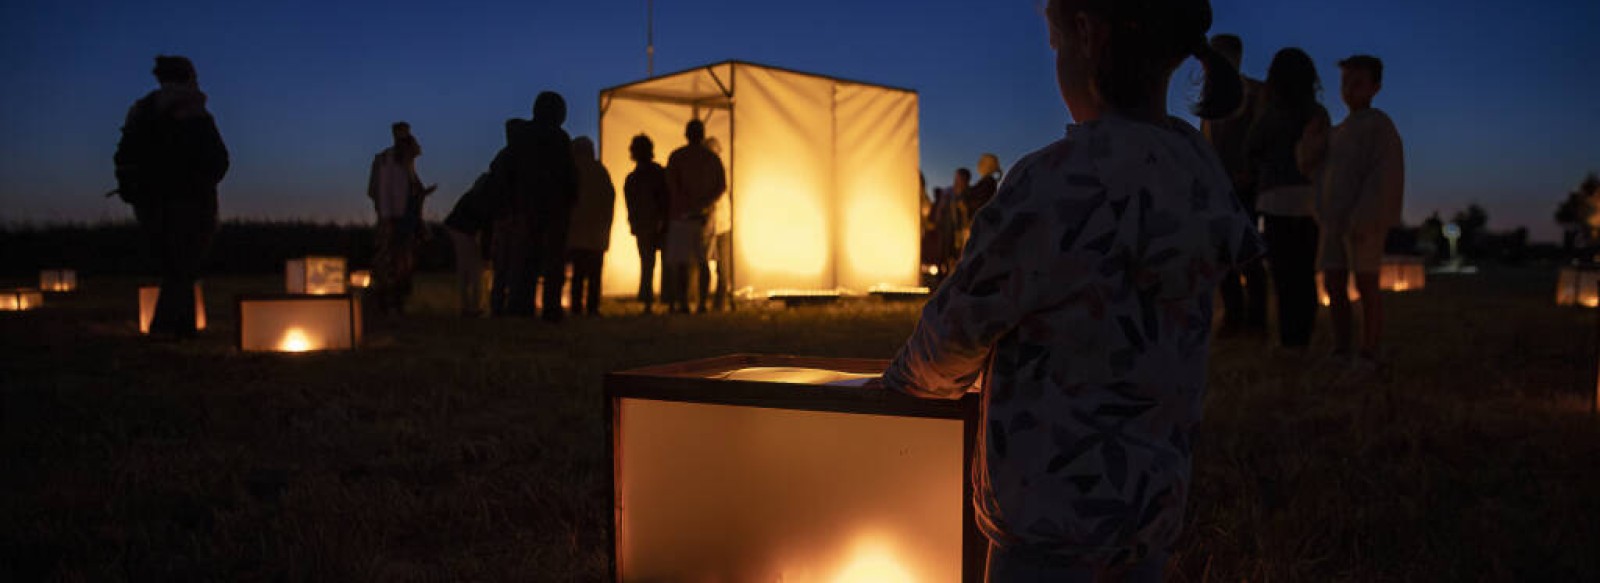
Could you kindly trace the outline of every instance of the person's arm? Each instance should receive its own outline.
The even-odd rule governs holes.
[[[1319,108],[1317,112],[1303,128],[1300,140],[1295,144],[1297,169],[1315,185],[1319,183],[1322,169],[1326,160],[1331,122],[1326,110]]]
[[[1367,174],[1362,178],[1360,194],[1363,202],[1358,208],[1371,209],[1380,215],[1364,219],[1389,226],[1398,221],[1403,204],[1405,176],[1403,144],[1396,129],[1390,120],[1384,118],[1381,123],[1375,125],[1369,143],[1371,149],[1370,164]]]
[[[1101,239],[1106,233],[1087,229],[1111,219],[1097,216],[1107,212],[1103,191],[1060,193],[1062,205],[992,204],[979,214],[957,268],[926,304],[914,331],[884,374],[884,384],[889,388],[920,397],[950,399],[960,398],[982,373],[994,345],[1030,313],[1071,301],[1088,283],[1103,254],[1079,252],[1084,241]],[[1025,178],[1027,170],[1010,174],[997,199],[1011,201],[1016,176]],[[1076,208],[1075,216],[1057,216],[1060,209]],[[1068,224],[1069,233],[1053,226],[1057,221]]]

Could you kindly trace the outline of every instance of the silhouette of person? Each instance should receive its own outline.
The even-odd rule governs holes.
[[[161,281],[159,296],[149,331],[155,337],[184,340],[196,335],[194,290],[216,229],[218,217],[217,187],[229,168],[229,155],[213,118],[206,108],[206,95],[199,89],[196,72],[190,60],[181,56],[157,56],[153,73],[160,86],[133,104],[127,114],[114,160],[121,199],[132,205],[137,220],[159,265]]]
[[[1273,284],[1278,297],[1279,342],[1286,348],[1302,350],[1309,346],[1318,303],[1315,279],[1320,228],[1315,218],[1316,188],[1302,167],[1301,140],[1308,127],[1327,126],[1328,114],[1318,101],[1319,79],[1311,58],[1297,47],[1279,50],[1271,63],[1266,82],[1261,113],[1246,136],[1246,155],[1254,167],[1258,193],[1257,206],[1263,218],[1263,235],[1268,245]]]
[[[484,264],[492,244],[492,229],[498,196],[497,185],[492,172],[485,172],[478,177],[471,186],[457,201],[445,220],[455,254],[461,314],[465,317],[478,317],[482,312]]]
[[[1002,173],[1000,162],[997,156],[991,153],[985,153],[980,156],[977,168],[979,179],[965,194],[966,213],[969,220],[976,217],[981,208],[995,196]]]
[[[427,237],[421,218],[423,200],[436,189],[437,185],[423,186],[416,170],[416,160],[421,154],[421,149],[407,122],[400,121],[391,125],[393,144],[375,156],[369,173],[368,196],[373,201],[378,220],[376,232],[376,255],[374,261],[373,285],[369,295],[373,298],[375,309],[381,314],[392,312],[403,313],[405,304],[411,292],[416,249]]]
[[[965,243],[971,220],[966,211],[965,196],[970,188],[971,172],[965,168],[958,168],[953,174],[952,185],[947,189],[939,189],[936,194],[937,198],[930,213],[934,224],[934,239],[930,247],[932,252],[927,261],[938,268],[931,287],[937,287],[953,270]]]
[[[712,239],[710,245],[711,260],[715,261],[715,276],[716,280],[713,299],[713,307],[717,310],[734,310],[734,304],[730,296],[733,272],[731,196],[721,196],[717,200],[712,213]],[[707,148],[720,157],[722,150],[719,142],[714,136],[705,140]],[[710,274],[700,275],[702,291],[706,286],[705,281]]]
[[[713,226],[709,221],[716,202],[726,190],[726,182],[721,158],[705,146],[705,129],[702,121],[695,119],[686,123],[685,136],[688,144],[674,151],[669,157],[666,169],[668,189],[670,197],[668,235],[664,254],[666,267],[664,274],[671,279],[663,284],[671,294],[667,299],[673,313],[689,313],[689,278],[692,270],[699,275],[699,313],[706,310],[709,283],[708,248]]]
[[[599,315],[602,276],[604,255],[609,246],[616,194],[613,183],[606,169],[596,158],[594,143],[586,136],[580,136],[572,141],[572,153],[578,176],[578,199],[573,209],[567,247],[573,278],[570,285],[570,306],[573,314]]]
[[[565,280],[565,253],[572,210],[577,198],[578,178],[571,150],[571,139],[563,128],[567,113],[565,101],[558,93],[542,91],[535,100],[532,120],[519,126],[512,138],[506,172],[512,212],[518,216],[517,241],[507,242],[519,247],[524,256],[510,267],[513,271],[507,296],[507,313],[525,315],[534,313],[536,289],[542,281],[541,316],[547,322],[560,322],[564,317],[561,298]]]
[[[1260,216],[1255,207],[1257,198],[1254,171],[1246,158],[1245,141],[1251,125],[1260,112],[1260,101],[1263,92],[1261,82],[1242,76],[1244,100],[1240,108],[1223,119],[1202,121],[1201,131],[1216,150],[1233,183],[1236,195],[1254,222]],[[1220,287],[1224,306],[1223,335],[1264,332],[1266,327],[1267,293],[1268,282],[1263,262],[1251,262],[1223,278]],[[1211,38],[1212,49],[1229,59],[1237,69],[1242,62],[1243,42],[1237,35],[1219,34]]]
[[[1237,71],[1205,41],[1212,20],[1209,1],[1127,2],[1052,0],[1047,6],[1058,86],[1074,121],[1065,138],[1024,157],[1007,173],[997,195],[981,209],[958,267],[924,307],[922,317],[882,378],[886,387],[929,398],[961,398],[981,377],[983,402],[974,473],[976,522],[990,541],[987,581],[1160,581],[1170,547],[1179,539],[1191,477],[1194,432],[1204,394],[1215,285],[1227,270],[1260,255],[1261,242],[1234,196],[1228,176],[1197,129],[1166,112],[1169,76],[1186,57],[1196,56],[1205,64],[1208,80],[1196,114],[1215,119],[1235,111],[1241,92]]]
[[[661,250],[666,236],[670,201],[665,169],[655,161],[653,143],[648,136],[641,134],[634,137],[629,148],[631,158],[636,164],[634,170],[625,178],[624,191],[630,229],[636,240],[641,269],[637,299],[643,303],[643,314],[650,314],[655,298],[654,290],[657,255]]]
[[[1391,118],[1371,104],[1382,86],[1383,64],[1379,58],[1359,54],[1341,61],[1341,96],[1350,113],[1327,138],[1325,162],[1318,181],[1321,186],[1318,213],[1322,234],[1321,266],[1330,303],[1336,358],[1349,359],[1352,372],[1365,375],[1376,370],[1383,323],[1383,304],[1378,282],[1388,230],[1400,224],[1405,182],[1403,142]],[[1345,283],[1353,272],[1362,303],[1362,334],[1359,354],[1352,354],[1353,317]],[[1307,140],[1320,140],[1322,136],[1310,135]]]
[[[493,217],[491,230],[493,234],[490,247],[493,276],[489,295],[491,316],[529,315],[534,310],[534,302],[531,294],[521,298],[514,297],[513,280],[530,277],[527,267],[531,245],[528,238],[527,211],[525,201],[511,192],[510,175],[513,162],[511,146],[527,121],[519,118],[511,118],[504,122],[506,145],[497,154],[490,167]],[[517,292],[526,292],[528,285],[523,283]]]

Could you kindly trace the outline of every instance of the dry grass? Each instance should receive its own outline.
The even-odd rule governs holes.
[[[554,327],[526,321],[463,321],[450,316],[449,286],[441,275],[426,280],[413,318],[374,323],[368,349],[344,355],[239,355],[229,347],[233,293],[276,289],[276,278],[214,280],[207,289],[214,328],[202,342],[178,346],[147,343],[132,333],[133,281],[89,279],[84,293],[49,297],[49,310],[0,316],[0,436],[0,580],[595,580],[604,569],[610,507],[602,474],[600,380],[604,371],[735,352],[887,357],[910,330],[915,307],[866,303],[801,311],[751,310],[702,318],[615,317]],[[1595,578],[1600,564],[1600,420],[1587,415],[1596,363],[1592,313],[1549,306],[1553,273],[1507,272],[1466,280],[1434,280],[1425,292],[1393,297],[1392,364],[1386,383],[1339,389],[1314,380],[1305,364],[1244,339],[1217,344],[1187,533],[1175,559],[1178,580],[1534,580]]]

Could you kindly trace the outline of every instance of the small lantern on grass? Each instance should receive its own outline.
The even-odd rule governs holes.
[[[1600,306],[1600,266],[1584,264],[1562,267],[1558,277],[1556,299],[1557,305],[1564,306],[1577,305],[1590,308]]]
[[[0,290],[0,311],[27,311],[43,306],[43,293],[39,290],[27,288]]]
[[[1379,282],[1380,289],[1387,291],[1402,292],[1423,289],[1426,283],[1426,269],[1422,258],[1413,256],[1385,256],[1380,269]]]
[[[291,294],[309,294],[313,295],[342,294],[346,292],[346,258],[337,257],[309,256],[304,258],[289,260],[286,265],[286,291]]]
[[[350,272],[348,284],[351,289],[367,289],[371,287],[372,279],[372,273],[368,270],[359,270]]]
[[[956,401],[922,400],[862,384],[886,368],[886,361],[738,355],[607,374],[605,381],[605,403],[615,504],[611,568],[613,581],[980,581],[987,543],[974,526],[969,473],[980,409],[976,392]]]
[[[47,292],[69,292],[76,291],[78,285],[76,271],[69,269],[47,269],[40,272],[40,290]]]
[[[361,343],[362,325],[359,297],[349,294],[307,295],[295,294],[240,296],[237,301],[239,338],[238,347],[243,352],[288,352],[293,353],[332,350],[353,350]]]
[[[141,334],[148,334],[159,298],[160,286],[142,286],[138,289],[139,305],[139,330]],[[197,282],[194,286],[195,308],[195,321],[197,330],[203,330],[207,327],[206,313],[201,284]]]

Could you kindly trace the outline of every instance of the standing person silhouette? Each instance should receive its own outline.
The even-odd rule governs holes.
[[[536,96],[532,119],[513,128],[508,147],[509,154],[504,165],[512,224],[507,244],[514,246],[507,254],[512,262],[504,312],[513,315],[532,315],[535,310],[535,295],[540,296],[541,316],[546,322],[557,323],[564,319],[561,297],[565,281],[565,253],[572,210],[577,198],[578,176],[571,149],[571,138],[562,127],[567,117],[566,103],[558,93],[545,91]]]
[[[1241,107],[1230,115],[1219,120],[1202,120],[1201,131],[1217,151],[1232,180],[1236,195],[1254,222],[1258,219],[1255,173],[1246,157],[1245,142],[1251,125],[1260,113],[1262,85],[1259,81],[1243,76],[1243,97]],[[1245,333],[1254,335],[1264,333],[1266,326],[1268,280],[1263,262],[1251,262],[1224,278],[1220,285],[1224,308],[1222,333],[1226,335]],[[1241,38],[1230,34],[1218,34],[1211,39],[1212,48],[1226,58],[1238,69],[1242,61],[1243,47]]]
[[[401,313],[412,289],[412,275],[414,271],[416,249],[426,236],[421,217],[421,209],[424,199],[436,189],[437,185],[423,186],[416,169],[416,160],[421,154],[421,148],[408,123],[401,121],[391,125],[393,145],[375,156],[369,173],[368,196],[373,202],[377,216],[376,253],[374,260],[374,279],[371,292],[375,308],[380,314]]]
[[[725,171],[720,157],[705,145],[705,125],[697,118],[686,123],[685,136],[687,144],[671,153],[666,167],[668,188],[670,196],[668,237],[665,253],[665,276],[670,276],[671,283],[663,282],[672,295],[667,299],[674,314],[690,312],[688,294],[691,272],[695,274],[699,284],[698,312],[706,312],[708,299],[707,286],[709,282],[708,263],[709,243],[712,236],[710,218],[715,205],[726,190]]]
[[[1192,126],[1167,114],[1166,90],[1174,69],[1191,55],[1203,61],[1208,77],[1197,113],[1210,120],[1234,112],[1241,94],[1237,71],[1205,42],[1212,18],[1209,1],[1052,0],[1047,8],[1059,90],[1074,121],[1064,138],[1022,158],[1007,174],[994,199],[980,211],[959,265],[926,305],[915,329],[884,375],[885,386],[919,396],[956,399],[980,382],[983,402],[974,473],[974,499],[979,527],[989,539],[988,581],[1159,581],[1169,550],[1180,534],[1191,474],[1194,431],[1205,390],[1212,309],[1217,282],[1229,270],[1258,256],[1261,245],[1215,152]]]
[[[1295,47],[1279,50],[1271,63],[1266,81],[1261,114],[1252,126],[1246,139],[1247,158],[1254,165],[1259,192],[1257,206],[1263,217],[1263,236],[1268,245],[1272,279],[1278,300],[1278,318],[1280,342],[1283,347],[1298,353],[1309,348],[1318,304],[1315,279],[1320,227],[1315,219],[1316,187],[1308,176],[1301,140],[1306,133],[1325,134],[1329,116],[1317,98],[1321,85],[1313,61],[1305,52]]]
[[[1318,214],[1323,233],[1321,262],[1335,339],[1334,359],[1349,361],[1350,372],[1358,377],[1376,371],[1383,324],[1383,305],[1379,282],[1385,240],[1389,230],[1400,222],[1403,203],[1405,176],[1403,143],[1391,118],[1371,104],[1382,86],[1383,64],[1377,57],[1358,55],[1341,61],[1341,96],[1349,111],[1348,117],[1332,130],[1321,175],[1316,177],[1321,185]],[[1362,331],[1359,353],[1352,354],[1353,316],[1345,282],[1353,274],[1362,302]]]
[[[610,242],[616,195],[614,185],[606,168],[597,160],[593,141],[586,136],[580,136],[572,141],[572,152],[578,175],[578,199],[573,209],[567,251],[572,270],[569,294],[571,311],[575,315],[599,316],[604,256]]]
[[[229,168],[229,155],[213,118],[206,108],[206,95],[199,89],[195,68],[187,58],[179,56],[157,56],[153,73],[161,86],[136,102],[128,111],[114,159],[121,199],[132,205],[137,220],[159,265],[161,280],[159,296],[148,332],[154,337],[180,340],[196,336],[195,287],[217,226],[218,204],[217,187]]]
[[[643,314],[650,315],[656,296],[655,290],[657,257],[662,250],[667,228],[667,215],[670,202],[665,169],[654,160],[654,145],[648,136],[641,134],[634,137],[629,147],[630,157],[635,163],[635,169],[625,178],[624,191],[630,229],[635,238],[640,260],[640,274],[637,298],[643,305]]]

